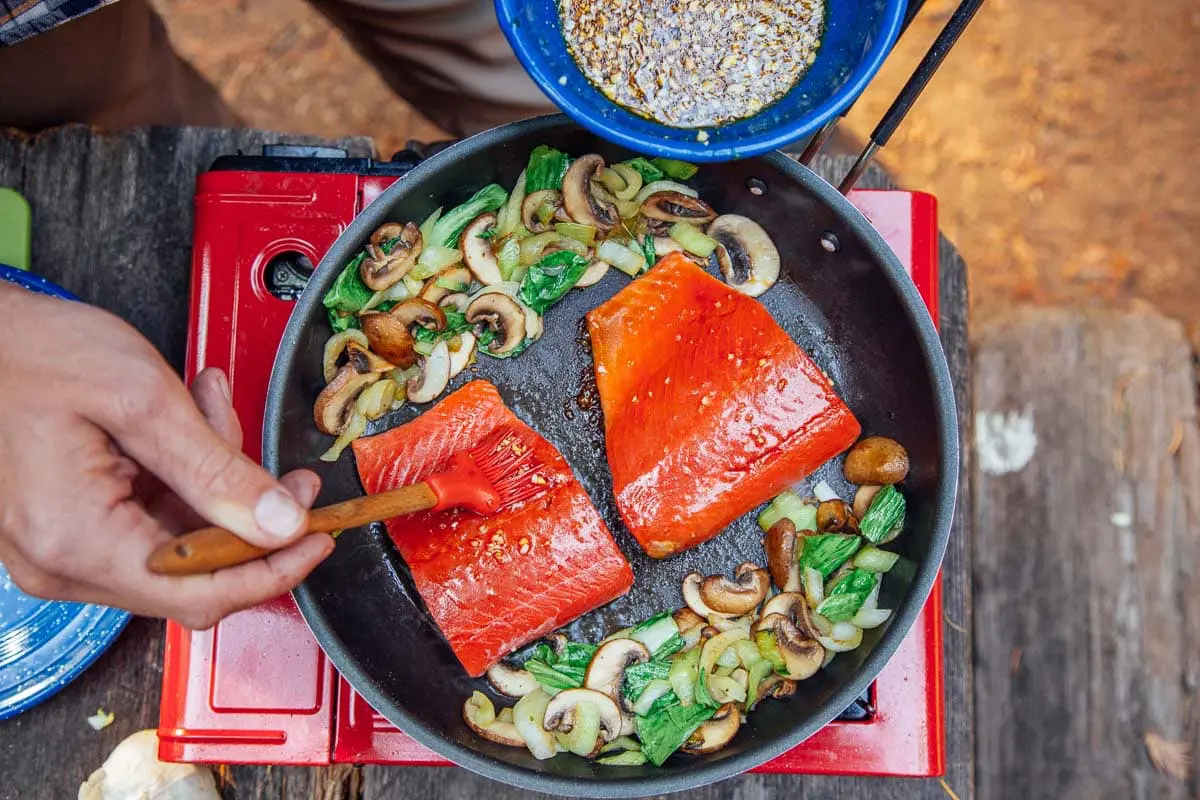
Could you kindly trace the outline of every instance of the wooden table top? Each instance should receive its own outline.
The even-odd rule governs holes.
[[[185,353],[194,179],[220,154],[257,151],[262,143],[320,140],[252,130],[154,128],[104,136],[83,126],[55,130],[33,139],[0,135],[0,185],[16,187],[34,208],[32,270],[133,323],[181,370]],[[73,797],[78,786],[120,740],[136,730],[157,727],[162,662],[162,622],[135,618],[114,646],[78,680],[40,706],[0,725],[0,797]],[[948,773],[943,780],[898,780],[748,775],[690,793],[695,800],[777,796],[847,798],[937,798],[974,796],[970,629],[970,460],[964,451],[954,532],[944,565]],[[511,798],[532,796],[458,769],[339,766],[328,769],[233,767],[226,798],[323,797],[384,797]],[[964,442],[971,442],[966,267],[951,245],[941,240],[941,333],[955,385]],[[115,723],[99,733],[90,729],[84,719],[99,706],[116,713]],[[828,177],[840,177],[849,165],[848,159],[821,157],[813,167]],[[336,142],[359,155],[370,152],[370,141],[357,139]],[[887,175],[874,168],[861,186],[889,186]]]

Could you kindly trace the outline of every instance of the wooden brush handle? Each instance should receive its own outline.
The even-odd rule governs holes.
[[[183,535],[156,548],[147,559],[147,569],[154,574],[179,576],[208,573],[254,560],[273,551],[245,541],[232,532],[219,527],[207,527]],[[433,508],[438,504],[438,498],[428,485],[421,483],[310,510],[308,532],[334,532]]]

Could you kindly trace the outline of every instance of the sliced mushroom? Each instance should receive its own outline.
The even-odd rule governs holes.
[[[594,653],[587,668],[584,681],[585,688],[601,692],[618,701],[624,712],[632,712],[632,708],[621,690],[625,675],[625,670],[632,665],[649,661],[652,655],[643,643],[631,639],[615,639],[601,645]]]
[[[871,504],[878,493],[883,487],[878,485],[864,485],[858,487],[854,496],[852,509],[856,517],[861,520],[865,515],[869,509]]]
[[[845,531],[858,533],[858,522],[849,505],[840,499],[826,500],[820,503],[817,510],[817,521],[818,531],[824,533]]]
[[[439,306],[446,305],[445,300],[454,290],[443,285],[450,283],[457,284],[465,289],[469,286],[472,280],[472,273],[466,266],[452,267],[427,279],[419,292],[418,297]]]
[[[855,484],[886,485],[896,484],[904,480],[909,470],[909,458],[906,449],[893,439],[880,436],[870,436],[859,441],[851,448],[844,461],[843,470],[847,480]]]
[[[525,311],[515,299],[498,291],[477,296],[468,307],[465,316],[467,322],[474,324],[483,324],[496,335],[488,348],[493,355],[504,355],[516,349],[525,340],[527,321]]]
[[[591,689],[580,688],[562,691],[553,697],[547,707],[543,721],[544,730],[569,734],[574,726],[579,706],[585,703],[593,705],[600,714],[599,734],[596,745],[609,742],[619,736],[622,725],[622,715],[619,707],[613,699],[607,695]]]
[[[812,612],[804,594],[797,592],[784,592],[773,597],[763,606],[761,619],[765,620],[772,615],[781,615],[794,625],[801,635],[814,639],[820,635],[820,631],[816,627],[812,619]]]
[[[522,216],[522,223],[526,229],[535,234],[550,231],[553,226],[553,218],[545,223],[540,220],[537,214],[538,209],[545,203],[554,209],[556,215],[563,207],[563,197],[561,193],[555,190],[541,190],[527,195],[522,204],[521,210]]]
[[[782,699],[793,695],[797,687],[797,682],[773,672],[759,683],[755,695],[755,704],[769,698]]]
[[[727,214],[716,218],[708,228],[707,235],[719,243],[712,256],[720,270],[727,284],[741,293],[754,297],[761,295],[777,281],[780,269],[780,256],[772,240],[762,227],[752,220],[741,215]]]
[[[700,590],[704,577],[695,571],[685,577],[682,586],[682,593],[686,604],[688,608],[705,620],[714,615],[721,616],[736,616],[736,614],[728,614],[717,612],[706,604],[701,597]]]
[[[497,258],[492,249],[491,241],[481,235],[496,226],[498,217],[493,213],[485,213],[473,220],[463,231],[460,237],[459,248],[462,252],[464,262],[474,276],[485,285],[496,284],[503,280]]]
[[[402,235],[404,230],[404,225],[396,222],[388,222],[383,224],[373,232],[370,238],[370,243],[378,247],[384,245],[385,243]]]
[[[409,401],[420,404],[430,402],[444,391],[449,380],[450,356],[446,341],[438,341],[429,356],[423,359],[421,374],[409,380],[406,386],[406,396]]]
[[[476,337],[470,331],[464,331],[457,336],[458,344],[457,349],[450,349],[450,369],[449,378],[452,379],[460,373],[470,362],[476,346]]]
[[[406,369],[416,363],[417,354],[414,348],[415,342],[406,325],[394,316],[387,313],[373,311],[362,314],[359,319],[362,330],[368,342],[370,349],[387,361],[401,368]]]
[[[349,328],[344,331],[335,334],[326,341],[323,356],[323,376],[326,383],[332,381],[339,369],[338,363],[345,351],[346,346],[352,341],[366,347],[370,346],[368,339],[362,330],[354,328]]]
[[[397,365],[354,342],[350,342],[346,348],[347,361],[358,373],[384,373],[395,369]]]
[[[724,576],[710,576],[702,580],[699,587],[700,598],[705,605],[716,612],[729,615],[741,615],[749,612],[755,608],[765,599],[770,587],[770,578],[768,572],[754,564],[748,562],[738,565],[735,571],[736,581],[731,581]]]
[[[620,216],[613,197],[596,179],[604,166],[604,159],[599,154],[589,154],[577,158],[563,176],[562,191],[564,206],[571,219],[578,223],[591,225],[604,234],[620,222]]]
[[[444,311],[432,302],[421,298],[411,298],[400,303],[388,312],[402,323],[406,327],[410,327],[414,324],[418,324],[427,329],[435,331],[443,330],[447,322]]]
[[[525,741],[511,721],[502,721],[496,715],[494,707],[489,699],[477,690],[465,703],[463,709],[463,718],[467,725],[480,736],[497,743],[515,747],[525,747]]]
[[[318,429],[329,435],[338,435],[344,430],[349,420],[356,400],[359,394],[382,377],[379,372],[358,373],[352,365],[348,364],[342,367],[334,378],[319,394],[314,405],[314,419]]]
[[[444,309],[452,308],[460,313],[464,313],[470,302],[470,296],[464,292],[457,292],[440,297],[437,304]]]
[[[699,199],[673,191],[666,191],[653,194],[646,198],[639,211],[647,218],[672,223],[679,222],[706,223],[715,219],[717,215],[710,205]]]
[[[365,284],[374,291],[383,291],[401,280],[416,263],[422,249],[422,238],[418,226],[411,222],[404,225],[398,232],[399,240],[388,254],[383,251],[383,244],[398,237],[392,236],[377,242],[373,234],[371,243],[367,247],[367,257],[363,259],[359,268],[360,274]],[[376,235],[385,228],[391,229],[396,223],[389,223],[377,230]]]
[[[498,662],[487,670],[486,677],[490,685],[498,692],[506,696],[514,698],[520,698],[538,689],[540,685],[530,673],[522,669],[517,669],[503,662]]]
[[[699,726],[680,749],[685,752],[693,754],[703,754],[715,752],[729,743],[739,730],[741,723],[741,712],[734,703],[726,703],[718,708],[714,716]]]
[[[796,680],[804,680],[815,674],[821,667],[825,657],[825,649],[819,641],[805,636],[789,621],[777,618],[772,629],[774,634],[776,647],[784,660],[787,677]]]
[[[799,539],[793,522],[785,517],[777,521],[768,531],[764,540],[764,546],[767,556],[768,567],[772,580],[781,591],[790,592],[799,591],[801,585],[799,565],[797,558],[796,546]]]

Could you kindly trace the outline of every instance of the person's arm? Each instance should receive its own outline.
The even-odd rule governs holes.
[[[193,628],[207,628],[227,614],[289,591],[334,548],[327,534],[303,535],[307,512],[319,489],[319,478],[309,471],[296,471],[277,481],[241,453],[242,433],[229,399],[228,381],[219,370],[206,370],[197,377],[190,393],[154,348],[129,325],[97,308],[49,299],[0,284],[0,559],[20,589],[40,597],[101,603],[148,615],[169,617]],[[145,570],[146,557],[156,545],[207,521],[231,529],[252,543],[280,549],[269,557],[210,575],[187,577],[160,577]]]

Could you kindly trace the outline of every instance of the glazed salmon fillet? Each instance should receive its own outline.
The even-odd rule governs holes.
[[[821,371],[757,300],[737,293],[681,255],[673,253],[587,315],[617,509],[630,531],[650,557],[662,558],[695,546],[848,448],[860,435],[860,425]]]
[[[386,522],[388,532],[407,563],[425,605],[467,672],[474,678],[515,649],[628,592],[633,580],[632,570],[588,496],[559,452],[508,411],[493,384],[479,380],[464,385],[413,421],[375,436],[353,442],[359,475],[368,494],[418,482],[445,467],[452,454],[475,447],[501,424],[524,433],[532,443],[548,485],[536,499],[506,507],[488,518],[457,508],[395,518]]]

